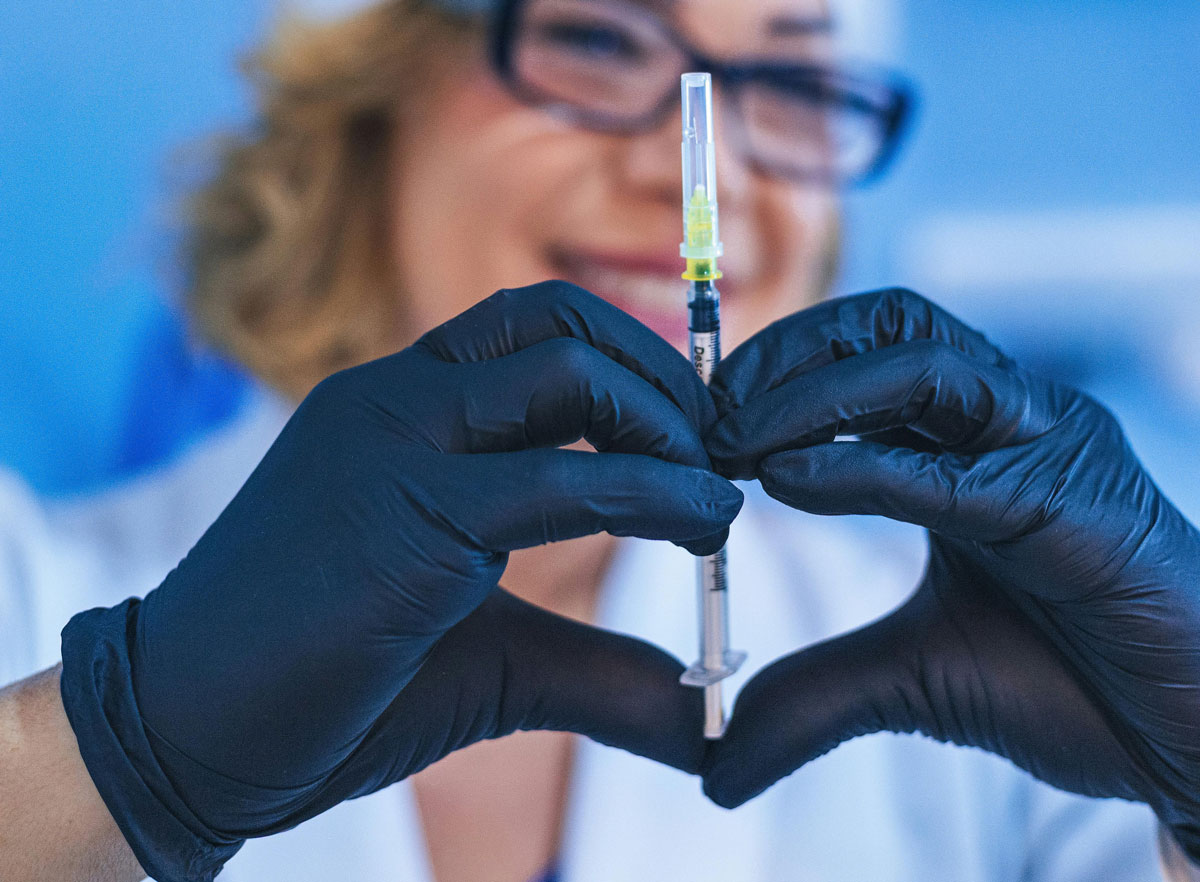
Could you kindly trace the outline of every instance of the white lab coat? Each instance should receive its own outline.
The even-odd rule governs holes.
[[[735,812],[723,811],[704,800],[696,778],[583,740],[577,753],[562,855],[563,882],[616,882],[622,880],[753,882],[1142,882],[1159,879],[1152,816],[1144,806],[1079,798],[1047,788],[999,758],[913,736],[876,735],[843,745]],[[239,487],[286,419],[287,408],[263,394],[237,422],[170,467],[95,497],[50,505],[34,499],[13,477],[0,475],[0,681],[11,681],[58,660],[58,632],[73,612],[145,592],[157,585]],[[747,505],[733,528],[729,547],[733,643],[752,655],[737,683],[778,655],[869,621],[902,602],[920,575],[926,547],[920,530],[876,518],[815,518],[786,509],[747,485]],[[404,784],[342,805],[292,831],[246,844],[220,877],[228,882],[365,882],[376,879],[432,882],[410,787]],[[601,625],[655,641],[690,663],[695,652],[694,567],[690,555],[668,544],[625,540],[608,576],[600,611]]]

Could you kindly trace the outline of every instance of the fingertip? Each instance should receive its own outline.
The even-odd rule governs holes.
[[[760,461],[756,469],[755,476],[764,486],[785,484],[791,486],[801,486],[807,484],[813,476],[815,470],[813,466],[814,457],[809,450],[789,450],[771,454]]]
[[[828,515],[877,513],[875,495],[881,488],[863,479],[859,467],[866,442],[836,442],[809,448],[784,451],[768,456],[759,464],[755,475],[763,489],[769,496],[793,508],[815,514]]]
[[[715,805],[728,810],[736,809],[769,788],[769,784],[751,789],[759,771],[756,766],[763,760],[763,750],[770,751],[771,746],[761,743],[751,734],[748,739],[741,696],[739,696],[723,738],[708,743],[703,767],[701,771],[703,792]]]
[[[720,476],[708,471],[698,471],[699,495],[698,502],[702,511],[702,517],[718,528],[701,537],[673,540],[675,544],[698,556],[705,556],[716,553],[727,542],[729,531],[728,527],[740,511],[744,502],[744,495],[738,487]]]
[[[754,477],[753,464],[739,451],[744,447],[734,435],[729,420],[721,419],[704,437],[703,442],[709,458],[716,473],[730,480],[746,480]]]
[[[736,809],[759,794],[757,793],[744,793],[731,786],[720,772],[720,766],[706,772],[702,782],[702,790],[706,797],[718,807],[728,810]]]
[[[718,513],[718,517],[732,521],[740,511],[744,502],[744,494],[737,486],[724,477],[712,472],[704,472],[705,479],[710,499]]]
[[[736,409],[739,405],[738,397],[731,389],[727,388],[721,376],[715,373],[708,387],[717,418],[719,419]],[[716,370],[720,371],[720,364]]]
[[[796,456],[799,451],[789,451],[769,456],[758,464],[754,476],[759,482],[764,491],[771,497],[796,508],[798,497],[802,495],[802,490],[806,483],[804,477],[808,470],[800,457]]]
[[[688,540],[675,543],[697,557],[709,556],[718,552],[726,543],[730,531],[726,528],[711,536],[696,540]]]

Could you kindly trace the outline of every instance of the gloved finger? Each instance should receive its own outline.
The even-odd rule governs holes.
[[[738,806],[797,769],[852,738],[876,732],[921,733],[940,741],[981,748],[1002,756],[1054,786],[1088,795],[1139,798],[1123,781],[1137,780],[1136,771],[1104,714],[1056,649],[1000,595],[972,589],[947,600],[924,588],[896,612],[860,630],[785,657],[757,674],[740,693],[723,740],[714,746],[705,771],[704,791],[722,807]],[[1096,757],[1103,757],[1103,773],[1095,768]]]
[[[703,774],[705,795],[722,807],[735,808],[764,791],[777,781],[852,738],[888,729],[899,732],[912,731],[915,724],[886,692],[907,674],[899,660],[907,656],[907,646],[897,643],[905,635],[886,621],[778,659],[751,678],[739,693],[724,737],[712,746]]]
[[[708,470],[681,465],[642,455],[550,449],[536,449],[512,453],[458,455],[443,483],[445,491],[436,503],[474,546],[497,553],[598,533],[673,541],[698,554],[715,552],[744,500],[741,492],[731,483]],[[487,502],[481,502],[481,488],[487,488]]]
[[[726,527],[708,536],[692,540],[671,540],[675,544],[696,556],[701,557],[714,554],[727,544],[730,529]]]
[[[984,542],[1001,541],[1023,533],[1037,516],[1040,500],[1013,499],[1009,492],[994,492],[986,470],[974,457],[914,451],[866,441],[830,443],[771,455],[761,462],[757,474],[766,493],[796,509],[822,515],[871,514],[919,525],[945,536]]]
[[[556,615],[498,590],[438,642],[418,672],[383,713],[338,775],[354,783],[361,796],[415,773],[448,754],[476,742],[522,730],[568,730],[691,773],[699,771],[704,754],[702,695],[678,682],[684,666],[667,653],[639,639],[613,633]],[[334,793],[340,788],[336,779],[329,786]]]
[[[716,415],[710,394],[687,359],[666,341],[636,319],[601,298],[565,281],[548,281],[521,288],[501,290],[456,317],[422,336],[415,345],[448,362],[472,362],[498,358],[550,339],[565,337],[580,340],[650,383],[684,412],[696,427],[703,430],[712,424]]]
[[[444,402],[434,402],[440,409],[421,422],[451,421],[439,446],[449,451],[494,452],[561,446],[584,438],[598,450],[651,455],[696,467],[709,468],[709,459],[694,425],[684,413],[650,383],[577,339],[559,338],[535,344],[513,354],[488,361],[439,367],[460,374],[453,385],[462,395],[458,406],[446,407]]]
[[[703,732],[703,700],[700,691],[679,684],[685,666],[668,653],[642,640],[620,635],[556,615],[503,594],[507,623],[508,688],[511,701],[499,731],[543,729],[574,732],[691,773],[698,773],[705,750]]]
[[[706,437],[706,445],[717,469],[730,477],[749,477],[763,457],[779,451],[832,441],[836,437],[907,427],[936,442],[943,449],[966,452],[989,450],[1033,439],[1053,425],[1054,416],[1030,390],[1022,374],[979,361],[944,343],[918,341],[894,345],[830,364],[794,378],[723,417]]]
[[[875,442],[891,447],[901,447],[918,451],[934,453],[942,451],[940,445],[923,435],[906,427],[900,427],[876,432],[865,432],[860,434],[860,440]]]
[[[1007,358],[982,335],[936,305],[911,291],[896,288],[828,300],[775,322],[738,347],[718,365],[709,385],[721,416],[797,376],[849,357],[905,342],[934,339],[990,365],[1007,364]]]

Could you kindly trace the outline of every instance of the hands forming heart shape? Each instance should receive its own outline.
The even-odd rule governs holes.
[[[709,394],[685,359],[644,326],[600,299],[562,282],[495,294],[396,355],[332,376],[307,398],[237,497],[168,579],[145,599],[78,615],[64,632],[63,701],[96,785],[148,873],[213,872],[249,837],[267,835],[408,776],[457,748],[522,728],[571,730],[703,776],[705,790],[719,805],[735,806],[846,739],[877,730],[912,732],[991,750],[1065,790],[1147,801],[1194,856],[1200,846],[1200,537],[1146,476],[1110,415],[1084,395],[1024,373],[978,334],[916,295],[894,290],[828,302],[770,326],[721,363]],[[742,501],[728,479],[757,478],[772,496],[809,512],[881,514],[928,528],[932,560],[913,598],[880,622],[774,662],[743,688],[723,742],[703,741],[701,694],[678,686],[679,662],[649,644],[565,619],[520,601],[497,587],[510,550],[601,531],[673,541],[698,554],[717,549]],[[583,436],[601,455],[557,448]]]

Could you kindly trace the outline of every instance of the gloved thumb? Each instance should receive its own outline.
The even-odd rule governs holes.
[[[569,731],[691,773],[699,773],[705,753],[702,693],[678,683],[685,666],[669,654],[639,639],[610,632],[548,612],[499,589],[440,640],[415,676],[400,692],[329,783],[325,800],[330,806],[348,797],[365,795],[415,773],[448,754],[480,740],[499,737],[520,729]]]
[[[852,738],[883,730],[912,731],[916,724],[904,704],[894,699],[895,683],[906,675],[898,660],[905,655],[898,643],[908,639],[897,621],[898,613],[853,633],[818,644],[777,660],[754,676],[740,691],[724,737],[713,745],[704,770],[704,793],[721,807],[734,808],[760,794],[782,778]]]
[[[1010,600],[978,582],[957,590],[934,589],[927,581],[904,605],[886,617],[859,630],[782,658],[754,677],[739,694],[726,735],[714,748],[706,764],[704,790],[719,805],[732,808],[756,796],[780,779],[851,738],[882,731],[923,734],[943,742],[980,748],[1004,757],[1044,781],[1062,789],[1091,796],[1142,797],[1121,782],[1137,781],[1138,775],[1103,711],[1061,654]],[[929,570],[946,587],[954,563],[935,547]]]
[[[619,748],[693,774],[700,771],[705,751],[702,691],[679,684],[685,665],[662,649],[635,637],[619,634],[559,616],[505,595],[506,615],[512,624],[509,631],[510,677],[508,689],[525,704],[514,703],[502,728],[539,729],[576,732],[604,745]]]

